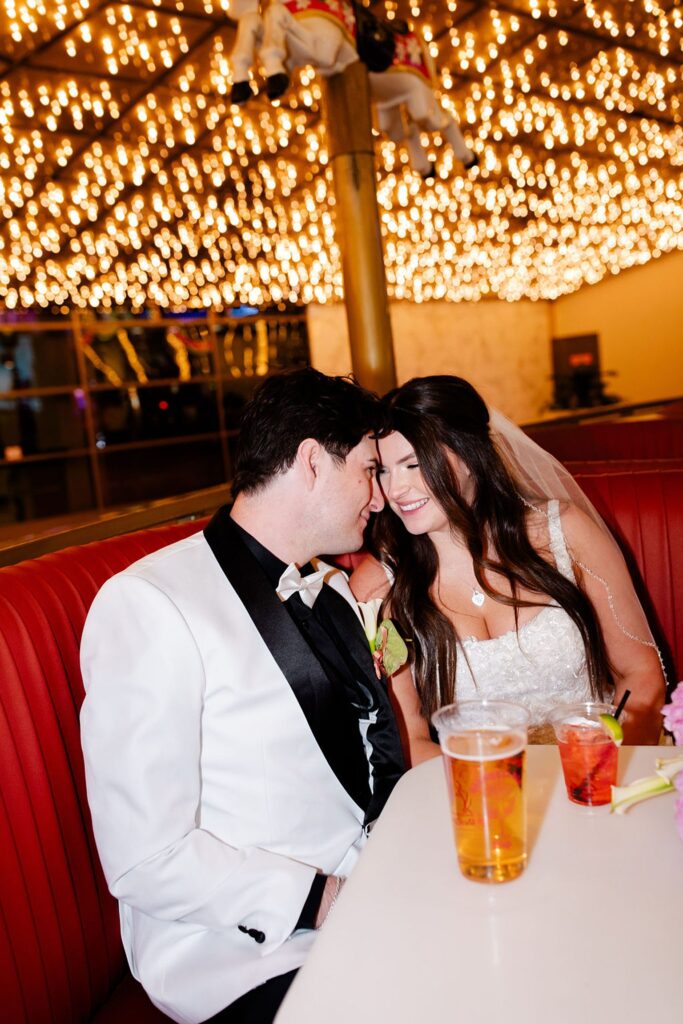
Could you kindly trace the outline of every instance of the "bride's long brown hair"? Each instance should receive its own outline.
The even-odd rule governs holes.
[[[444,375],[415,378],[383,397],[384,421],[377,437],[400,431],[414,449],[423,479],[449,520],[453,534],[464,539],[473,561],[475,578],[482,591],[515,609],[515,620],[520,607],[548,604],[547,600],[525,601],[517,597],[521,588],[559,604],[577,626],[583,641],[591,692],[601,699],[614,680],[600,628],[592,603],[582,589],[542,558],[530,542],[526,522],[527,508],[519,488],[489,435],[489,411],[477,391],[462,378]],[[429,535],[410,535],[388,506],[374,518],[369,540],[374,553],[391,568],[394,578],[386,603],[402,634],[410,638],[416,686],[424,716],[430,716],[438,707],[456,700],[457,636],[453,625],[433,601],[432,590],[438,571],[438,556]],[[469,470],[475,493],[471,505],[464,500],[447,452],[453,452]],[[508,582],[512,597],[501,595],[485,580],[484,571],[500,575]],[[535,495],[524,495],[531,502],[540,500]]]

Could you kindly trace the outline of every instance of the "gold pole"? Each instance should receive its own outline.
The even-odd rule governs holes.
[[[342,256],[345,302],[351,349],[353,373],[360,384],[381,395],[397,385],[376,192],[375,158],[371,125],[368,69],[358,60],[341,73],[326,80],[327,131],[335,189],[337,230]]]

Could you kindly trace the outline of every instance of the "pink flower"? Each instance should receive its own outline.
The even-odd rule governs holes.
[[[676,745],[683,745],[683,683],[679,683],[672,693],[671,703],[665,706],[662,710],[665,727],[674,735],[674,741]]]

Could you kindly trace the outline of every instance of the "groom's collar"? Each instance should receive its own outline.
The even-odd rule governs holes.
[[[232,518],[230,520],[238,536],[253,556],[259,563],[270,583],[276,588],[283,573],[288,565],[276,556]]]
[[[232,525],[236,530],[237,535],[260,565],[269,581],[275,589],[278,585],[282,576],[288,565],[273,553],[231,517],[229,517]],[[303,574],[315,571],[313,562],[307,562],[303,565],[296,563]],[[331,565],[330,569],[337,568]]]

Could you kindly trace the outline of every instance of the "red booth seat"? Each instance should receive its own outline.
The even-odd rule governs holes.
[[[561,424],[529,428],[526,433],[541,446],[563,462],[570,460],[621,460],[683,458],[683,418],[672,417],[657,419],[626,419],[608,422],[595,421],[581,424]]]
[[[80,637],[87,611],[98,589],[109,577],[147,553],[199,529],[198,523],[185,523],[140,532],[66,550],[0,569],[0,774],[3,798],[0,807],[0,1019],[8,1024],[116,1024],[158,1024],[169,1019],[157,1011],[128,972],[120,940],[117,904],[107,891],[94,844],[86,798],[78,719],[83,693],[79,664]]]

